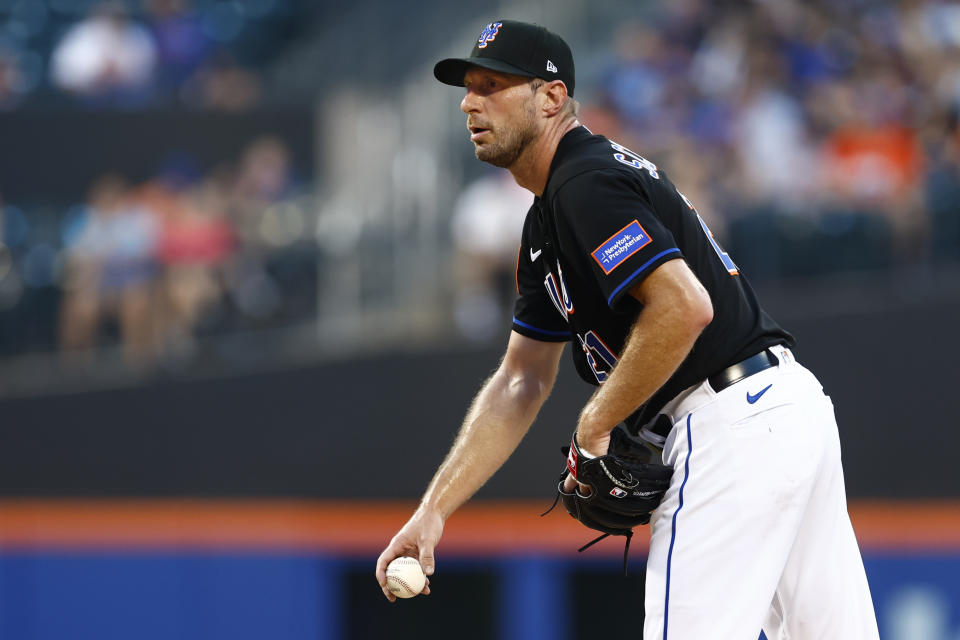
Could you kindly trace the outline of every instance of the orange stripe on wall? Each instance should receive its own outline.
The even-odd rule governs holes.
[[[323,551],[340,554],[377,554],[414,510],[414,503],[275,500],[30,500],[0,500],[0,550],[118,550],[155,549],[236,551],[255,550]],[[595,537],[567,515],[560,505],[546,517],[538,517],[548,504],[528,501],[478,502],[466,505],[448,520],[438,553],[468,555],[540,552],[566,554]],[[960,551],[960,501],[918,502],[877,502],[851,503],[850,514],[864,550],[939,550]],[[622,539],[612,539],[593,547],[590,554],[622,554]],[[632,545],[637,552],[646,552],[648,537],[641,527]]]
[[[879,501],[861,501],[851,503],[849,511],[861,547],[872,550],[947,550],[960,551],[960,500],[952,501],[907,501],[901,502]]]

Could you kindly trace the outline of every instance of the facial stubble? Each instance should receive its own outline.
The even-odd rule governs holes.
[[[531,98],[524,105],[517,118],[497,128],[496,133],[491,129],[491,134],[495,133],[494,141],[485,145],[475,145],[475,155],[479,160],[500,168],[507,168],[513,165],[530,142],[536,138],[535,113],[535,101]]]

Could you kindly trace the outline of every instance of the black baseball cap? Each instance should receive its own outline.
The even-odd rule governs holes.
[[[574,94],[575,74],[572,52],[566,42],[559,36],[536,24],[507,20],[500,20],[487,25],[479,35],[468,58],[450,58],[442,60],[434,66],[434,75],[440,81],[451,86],[463,86],[465,74],[469,66],[474,65],[496,71],[529,77],[564,81],[569,97]]]

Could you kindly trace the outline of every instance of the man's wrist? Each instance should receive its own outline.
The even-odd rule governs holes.
[[[577,432],[575,431],[571,439],[571,443],[569,449],[567,459],[567,468],[570,474],[575,480],[579,480],[580,466],[583,461],[592,459],[598,457],[581,447]]]
[[[573,442],[576,443],[576,447],[581,457],[585,459],[592,459],[598,457],[597,455],[584,448],[582,444],[583,440],[576,431],[573,436]]]
[[[584,457],[598,457],[606,454],[606,448],[604,444],[609,437],[612,428],[594,423],[585,418],[587,416],[581,416],[581,420],[578,424],[574,434],[576,440],[581,449],[586,454],[590,454]]]
[[[423,499],[418,506],[416,512],[425,517],[430,516],[435,516],[440,518],[441,522],[445,522],[450,514],[440,506],[436,504],[430,499]],[[451,513],[454,510],[450,510]]]

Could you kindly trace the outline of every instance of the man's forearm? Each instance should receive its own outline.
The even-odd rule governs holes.
[[[492,476],[514,451],[529,428],[550,391],[549,387],[537,380],[511,375],[500,368],[483,386],[467,414],[456,441],[435,475],[423,497],[421,507],[435,510],[445,519],[476,492]]]
[[[629,416],[661,387],[677,369],[689,352],[696,338],[696,334],[671,335],[668,318],[643,318],[643,313],[631,332],[630,338],[615,368],[606,381],[594,394],[582,410],[577,432],[586,440],[602,432],[607,433]],[[598,456],[606,451],[590,451]],[[643,321],[653,319],[653,323]]]
[[[631,330],[619,360],[609,376],[587,403],[581,413],[577,428],[578,443],[588,452],[598,456],[605,453],[610,432],[652,396],[676,371],[689,353],[701,332],[712,319],[712,307],[707,293],[681,261],[672,261],[658,271],[660,285],[655,281],[651,286],[661,288],[657,296],[636,291],[644,306]]]

